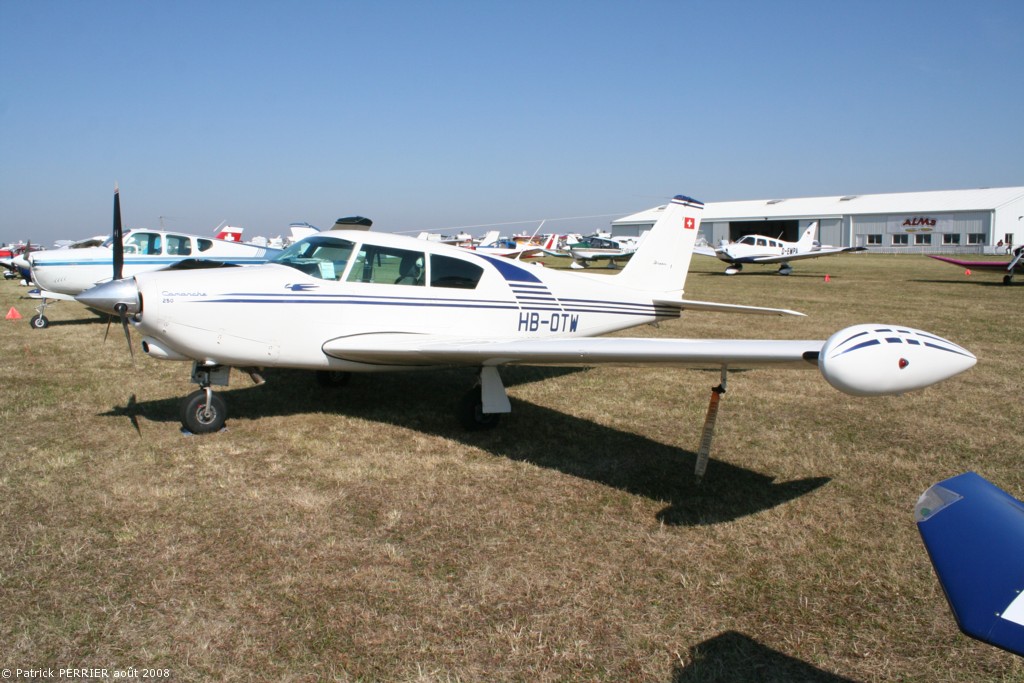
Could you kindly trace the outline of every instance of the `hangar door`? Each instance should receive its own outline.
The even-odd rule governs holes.
[[[756,234],[792,242],[799,240],[799,220],[760,220],[758,221],[733,221],[729,223],[729,237],[732,242],[750,234]]]

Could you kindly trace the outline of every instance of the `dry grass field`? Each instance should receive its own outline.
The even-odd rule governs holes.
[[[1024,286],[1003,287],[994,273],[971,275],[921,256],[852,255],[797,263],[792,277],[778,277],[769,267],[726,278],[718,261],[695,257],[686,296],[723,302],[796,308],[810,315],[802,320],[701,313],[629,334],[679,337],[823,338],[856,322],[901,323],[945,335],[978,355],[976,368],[937,387],[902,397],[862,400],[837,393],[814,371],[754,371],[731,374],[705,482],[697,487],[692,474],[701,423],[717,373],[626,368],[506,370],[514,410],[494,432],[463,433],[452,410],[473,373],[449,371],[357,376],[343,389],[321,390],[309,373],[270,370],[262,387],[233,373],[227,431],[202,437],[181,434],[177,401],[192,389],[185,364],[130,358],[116,322],[104,344],[105,323],[74,302],[53,306],[49,330],[32,330],[27,321],[34,306],[14,282],[0,283],[0,309],[18,308],[24,321],[0,321],[2,455],[0,461],[0,668],[83,667],[168,671],[171,680],[376,681],[1024,681],[1024,661],[959,635],[911,518],[913,505],[928,485],[966,470],[975,470],[1018,497],[1024,496],[1024,409],[1021,404]]]

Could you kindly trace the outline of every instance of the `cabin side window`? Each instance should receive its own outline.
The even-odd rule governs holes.
[[[425,256],[423,252],[397,249],[375,245],[364,245],[356,256],[346,281],[353,282],[423,286],[425,283]]]
[[[436,254],[432,254],[430,258],[430,285],[436,287],[470,289],[476,288],[483,274],[483,268],[476,264],[459,259]]]
[[[166,236],[166,243],[165,250],[167,255],[184,256],[191,255],[191,246],[190,239],[186,236],[170,234]]]
[[[324,237],[314,237],[296,243],[290,246],[276,258],[272,262],[294,268],[316,278],[327,280],[337,280],[342,277],[353,251],[355,244],[347,240]]]
[[[199,238],[197,241],[198,251],[203,252],[207,251],[213,247],[213,241],[209,239],[203,238]]]
[[[133,232],[124,241],[124,254],[149,255],[158,255],[162,253],[161,240],[161,235],[156,233],[140,232]]]

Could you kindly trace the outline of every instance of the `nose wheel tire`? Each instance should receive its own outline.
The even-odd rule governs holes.
[[[195,434],[211,433],[221,430],[225,425],[227,413],[225,401],[215,393],[210,393],[208,402],[206,389],[199,389],[188,396],[181,402],[181,421],[184,428]]]
[[[48,327],[49,323],[48,319],[44,316],[40,315],[36,315],[31,318],[29,322],[32,328],[37,329],[44,329]]]

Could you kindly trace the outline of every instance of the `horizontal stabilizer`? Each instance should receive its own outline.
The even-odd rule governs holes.
[[[937,575],[958,625],[967,635],[1024,657],[1024,519],[1024,504],[973,472],[968,472],[935,484],[923,494],[915,507],[915,519]]]
[[[805,314],[792,310],[739,305],[680,299],[659,299],[653,302],[657,305],[673,306],[683,310],[710,312],[736,313],[766,315],[785,315],[806,317]]]

